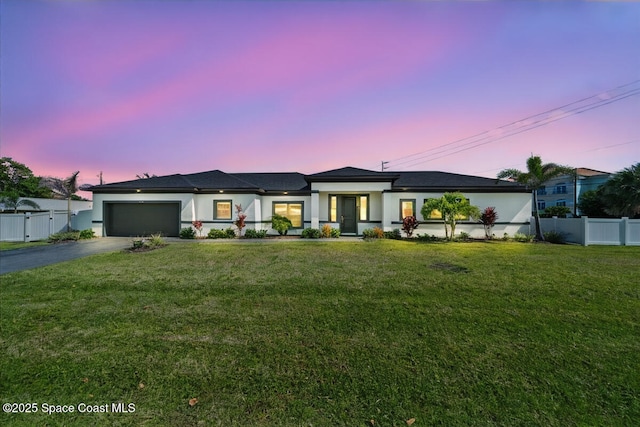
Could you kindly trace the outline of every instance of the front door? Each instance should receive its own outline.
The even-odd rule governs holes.
[[[341,197],[340,230],[342,234],[357,234],[356,197],[349,196]]]

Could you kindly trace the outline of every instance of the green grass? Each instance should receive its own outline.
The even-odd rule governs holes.
[[[0,251],[12,250],[37,246],[43,246],[48,244],[48,241],[21,242],[10,242],[2,241],[0,244]]]
[[[406,426],[406,421],[415,417],[415,425],[528,425],[561,426],[582,425],[633,426],[640,417],[640,247],[584,247],[494,242],[433,244],[381,240],[369,242],[308,242],[175,244],[151,252],[103,254],[63,264],[2,276],[0,311],[0,395],[2,402],[35,402],[61,405],[135,403],[134,414],[0,414],[0,425],[130,425],[163,426],[225,425]]]

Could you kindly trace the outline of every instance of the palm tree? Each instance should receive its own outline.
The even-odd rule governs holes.
[[[481,215],[478,207],[471,205],[461,192],[446,192],[442,197],[429,199],[425,203],[421,209],[424,219],[430,219],[435,214],[439,213],[444,224],[446,240],[452,240],[455,236],[455,232],[457,220],[466,217],[479,218]],[[450,229],[451,231],[450,236],[448,230]]]
[[[550,163],[543,164],[540,157],[531,155],[526,161],[527,171],[525,172],[515,169],[505,169],[498,173],[497,179],[509,179],[527,186],[532,191],[534,203],[534,212],[536,231],[536,239],[540,241],[544,241],[544,237],[541,230],[538,208],[537,190],[541,188],[547,181],[562,175],[575,175],[575,169],[571,167]]]
[[[616,216],[633,217],[640,214],[640,162],[614,174],[598,191],[599,195],[605,206],[605,211],[609,214]]]
[[[67,231],[71,231],[71,200],[73,195],[79,190],[78,185],[77,178],[80,172],[76,170],[70,177],[63,179],[52,177],[45,177],[41,179],[41,186],[48,188],[53,192],[54,198],[63,199],[67,199]]]
[[[24,206],[28,206],[34,209],[40,209],[40,206],[35,202],[31,200],[25,199],[20,199],[17,193],[10,193],[0,198],[0,202],[4,205],[6,209],[13,209],[16,214],[19,207]]]

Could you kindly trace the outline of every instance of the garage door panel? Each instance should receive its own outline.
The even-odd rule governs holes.
[[[160,233],[164,236],[174,237],[179,235],[180,219],[180,203],[145,202],[147,203],[107,203],[105,207],[106,236],[142,236]]]

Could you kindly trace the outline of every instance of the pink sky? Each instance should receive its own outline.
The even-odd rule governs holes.
[[[220,169],[229,172],[295,171],[308,174],[349,165],[378,170],[383,159],[391,170],[437,170],[491,177],[504,168],[522,168],[531,152],[550,162],[614,172],[640,161],[640,3],[544,2],[313,2],[113,1],[95,2],[3,0],[1,4],[0,154],[25,164],[37,174],[65,177],[80,169],[80,183],[95,183],[101,170],[106,182],[128,181],[145,172],[160,175]],[[433,149],[487,131],[492,139],[505,135],[502,126],[596,95],[605,100],[623,94],[633,95],[515,135],[464,150],[456,144]]]

